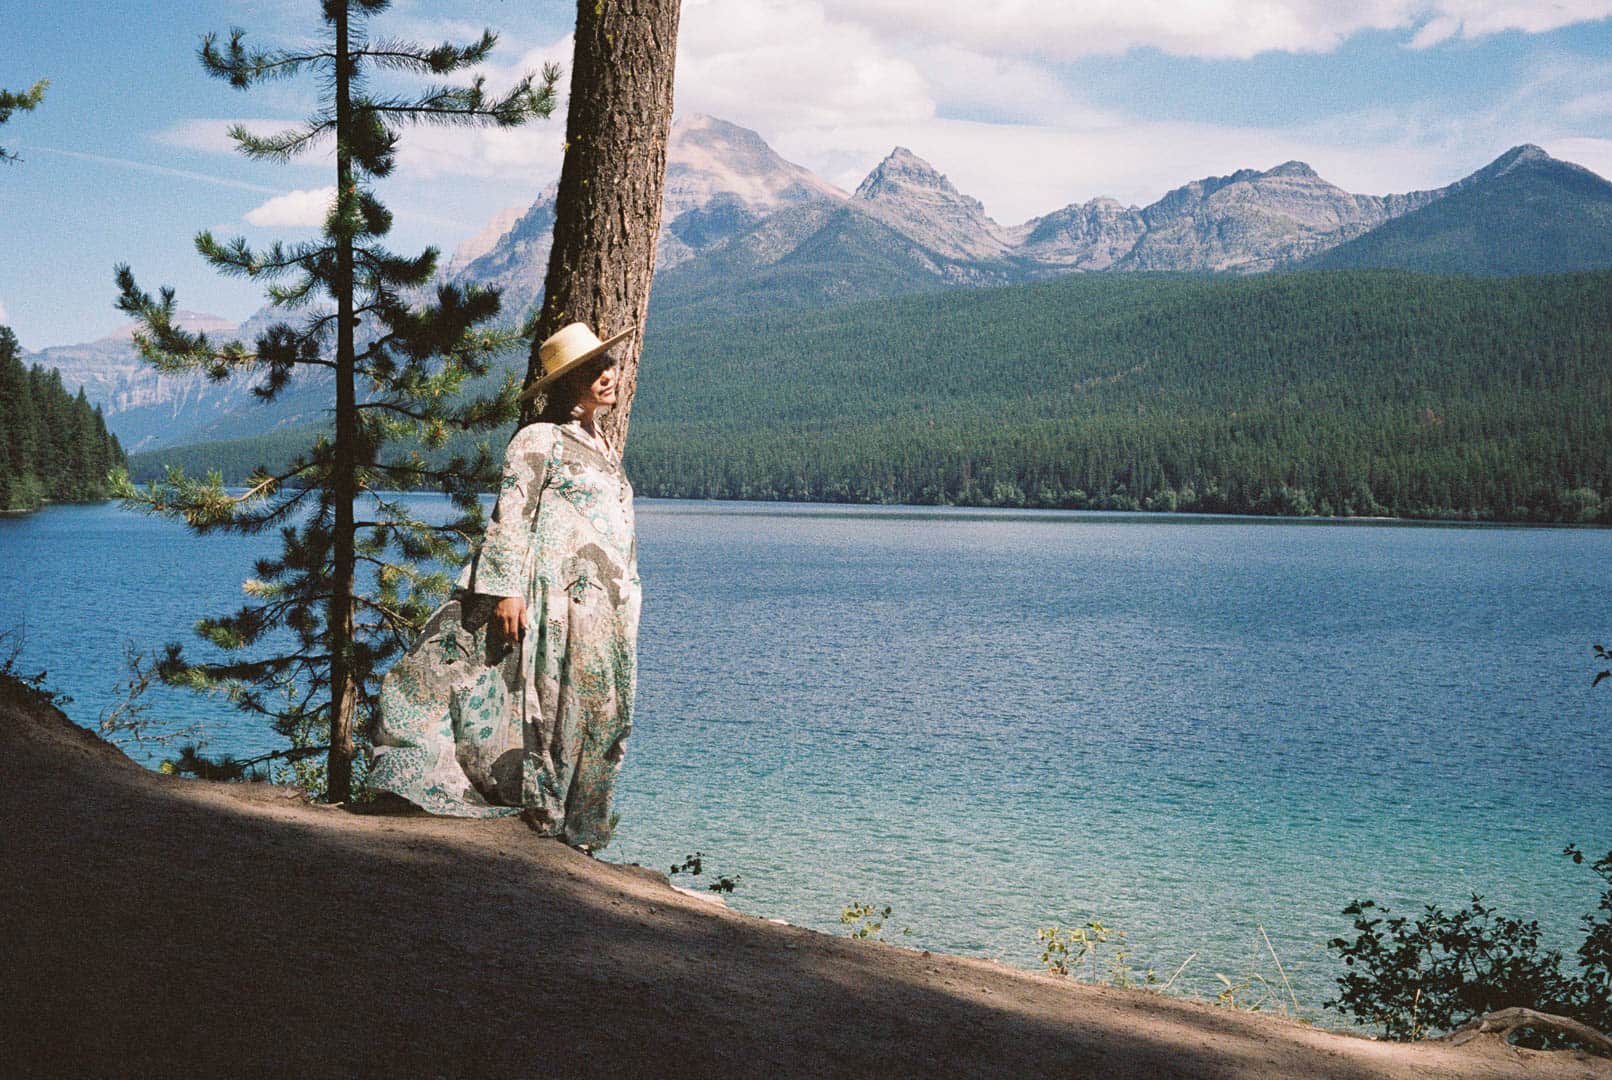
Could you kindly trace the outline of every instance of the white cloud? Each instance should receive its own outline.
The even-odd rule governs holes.
[[[1425,6],[1432,8],[1431,15],[1418,31],[1412,41],[1413,47],[1426,48],[1458,36],[1465,39],[1473,39],[1507,31],[1541,33],[1582,22],[1599,20],[1612,15],[1612,3],[1601,0],[1438,0]]]
[[[298,189],[270,199],[245,214],[244,218],[250,224],[261,227],[318,227],[323,223],[335,198],[335,188],[332,186],[314,189]]]
[[[9,315],[3,303],[0,303],[0,324],[5,324],[9,322]]]
[[[1005,224],[1101,194],[1144,205],[1189,179],[1299,158],[1348,190],[1376,194],[1442,185],[1485,163],[1515,143],[1586,134],[1564,119],[1566,109],[1601,114],[1600,90],[1612,90],[1612,73],[1587,75],[1582,62],[1545,73],[1478,116],[1438,104],[1337,115],[1315,123],[1268,126],[1154,121],[1143,103],[1128,117],[1086,103],[1055,62],[1141,46],[1198,57],[1245,57],[1269,50],[1326,52],[1362,30],[1402,30],[1409,46],[1417,31],[1444,17],[1456,20],[1444,36],[1477,37],[1510,29],[1536,32],[1612,13],[1612,0],[1574,0],[1540,11],[1520,0],[1258,0],[1100,0],[1067,5],[1013,0],[987,5],[965,0],[685,0],[678,70],[678,109],[710,113],[759,130],[780,152],[849,190],[895,145],[905,145],[931,162]]]
[[[1174,55],[1207,58],[1246,58],[1270,51],[1327,52],[1357,33],[1370,30],[1415,31],[1412,44],[1423,48],[1458,36],[1470,39],[1510,30],[1535,33],[1612,16],[1612,0],[1352,0],[1341,4],[1333,0],[1085,0],[1079,3],[1047,3],[1042,0],[1005,0],[985,5],[973,0],[822,0],[822,7],[835,19],[861,26],[886,37],[962,43],[993,54],[1065,59],[1151,47]]]
[[[933,115],[936,105],[925,78],[912,61],[877,40],[873,32],[852,22],[831,20],[820,4],[767,0],[686,0],[680,29],[677,68],[677,105],[680,111],[709,113],[766,131],[797,125],[819,126],[846,122],[911,123]]]
[[[1102,194],[1143,205],[1189,179],[1298,158],[1350,191],[1380,193],[1443,185],[1521,141],[1534,141],[1605,173],[1605,145],[1593,128],[1612,111],[1612,71],[1586,73],[1582,62],[1538,73],[1491,109],[1452,113],[1439,104],[1362,111],[1282,127],[1153,121],[1141,102],[1127,116],[1093,106],[1058,64],[1078,57],[1145,47],[1183,56],[1233,59],[1271,51],[1326,52],[1365,30],[1398,32],[1406,45],[1420,48],[1512,30],[1533,33],[1612,14],[1612,0],[1351,0],[1084,0],[1080,3],[1010,0],[987,5],[971,0],[684,0],[675,97],[680,113],[706,112],[755,129],[784,155],[849,190],[895,145],[904,145],[936,165],[1002,223],[1012,223]],[[458,179],[479,184],[491,203],[527,201],[558,174],[564,137],[564,97],[553,118],[513,130],[424,126],[405,130],[399,149],[399,187],[389,187],[387,201],[400,215],[441,226],[441,186]],[[569,67],[573,43],[568,37],[503,49],[478,70],[495,90],[550,61]],[[255,224],[317,224],[329,196],[299,191],[258,206],[247,219]],[[172,146],[233,153],[225,120],[191,120],[161,134]],[[420,40],[470,37],[471,26],[422,22],[406,30]],[[257,121],[253,130],[275,130],[297,121]],[[466,219],[457,232],[467,236],[483,223]]]

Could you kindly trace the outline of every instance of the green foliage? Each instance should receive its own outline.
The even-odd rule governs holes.
[[[0,632],[0,690],[20,698],[26,703],[40,707],[60,708],[72,702],[72,697],[49,688],[47,684],[47,673],[43,671],[27,674],[17,666],[24,643],[22,633],[13,627]]]
[[[1042,947],[1041,962],[1050,973],[1067,978],[1085,966],[1085,981],[1123,987],[1154,984],[1158,980],[1150,967],[1139,975],[1130,962],[1132,954],[1124,931],[1117,931],[1094,919],[1078,927],[1063,927],[1057,924],[1037,930],[1037,938]],[[1112,953],[1104,963],[1101,959],[1101,952],[1112,936],[1115,944]]]
[[[497,290],[438,285],[423,306],[410,299],[426,292],[436,270],[436,249],[405,258],[381,246],[392,218],[368,185],[393,171],[400,124],[423,123],[513,126],[553,111],[558,70],[523,78],[505,96],[488,97],[479,76],[465,86],[431,85],[412,98],[379,95],[369,88],[373,73],[439,76],[481,64],[496,41],[490,32],[468,45],[423,46],[366,36],[368,19],[389,7],[387,0],[323,0],[324,42],[304,50],[250,50],[241,31],[204,38],[198,53],[207,73],[243,90],[268,80],[311,74],[323,92],[320,108],[299,128],[268,136],[232,129],[238,148],[251,158],[284,162],[333,139],[338,192],[318,240],[254,250],[241,238],[221,241],[205,230],[196,237],[196,249],[218,272],[264,282],[271,305],[283,313],[252,342],[215,340],[177,325],[174,290],[146,293],[127,264],[117,267],[118,307],[138,320],[135,347],[157,370],[254,379],[253,394],[271,403],[295,380],[333,386],[334,424],[270,467],[253,467],[245,493],[228,493],[217,467],[198,477],[175,465],[140,489],[123,473],[114,474],[115,492],[136,508],[184,520],[196,533],[280,531],[281,553],[258,561],[244,587],[249,602],[232,614],[199,620],[200,638],[235,660],[192,662],[173,644],[157,665],[164,682],[225,695],[237,707],[268,719],[292,747],[274,756],[291,758],[304,779],[318,779],[306,759],[327,748],[332,796],[348,797],[352,728],[363,728],[375,705],[380,673],[406,646],[451,585],[442,568],[463,559],[467,542],[484,527],[476,494],[497,476],[498,461],[485,438],[516,416],[514,378],[478,396],[463,391],[489,374],[494,356],[523,347],[525,327],[491,330],[501,308]],[[460,514],[445,525],[430,525],[385,493],[401,488],[432,488],[450,495]],[[175,770],[237,775],[254,763],[211,761],[194,752],[175,759]],[[426,460],[456,432],[470,441],[460,451]]]
[[[859,902],[845,906],[840,915],[840,922],[849,928],[848,933],[853,939],[864,940],[869,939],[882,940],[885,923],[891,917],[893,910],[889,904],[881,907],[871,904]],[[911,928],[904,928],[900,931],[903,936],[911,934]]]
[[[1334,938],[1327,944],[1351,970],[1338,978],[1339,996],[1323,1005],[1380,1027],[1389,1038],[1412,1040],[1434,1031],[1451,1029],[1486,1013],[1513,1006],[1569,1017],[1603,1031],[1612,1030],[1612,854],[1590,863],[1602,884],[1597,910],[1581,917],[1584,939],[1577,950],[1577,972],[1568,971],[1560,950],[1542,949],[1540,924],[1500,914],[1474,893],[1467,908],[1450,913],[1430,904],[1414,923],[1369,900],[1355,900],[1343,910],[1354,919],[1355,939]],[[1560,1035],[1523,1029],[1514,1039],[1528,1045],[1543,1045]],[[1575,865],[1583,865],[1587,856],[1574,844],[1562,851]],[[1597,644],[1593,650],[1599,661],[1612,660],[1612,652]],[[1593,678],[1593,686],[1612,676],[1604,669]]]
[[[669,875],[674,876],[685,873],[691,876],[700,876],[704,869],[704,857],[699,851],[687,856],[681,864],[673,865],[669,868]],[[734,892],[741,877],[740,875],[729,876],[717,876],[716,880],[707,883],[707,888],[722,895]]]
[[[0,511],[32,510],[46,502],[77,502],[107,499],[112,493],[108,473],[127,464],[121,446],[106,427],[100,407],[91,407],[81,387],[76,396],[66,392],[58,371],[37,365],[25,369],[16,337],[8,326],[0,326]]]
[[[1612,521],[1612,273],[1498,279],[1352,272],[1241,278],[1076,275],[1044,283],[878,300],[827,310],[755,310],[738,319],[704,321],[664,304],[653,316],[634,408],[628,466],[639,494],[670,497],[1344,516],[1396,515],[1440,520]],[[251,455],[246,442],[189,451],[238,462]],[[137,458],[135,469],[182,459],[184,450]]]
[[[1577,952],[1580,978],[1587,1000],[1601,1003],[1591,1023],[1604,1031],[1612,1028],[1612,852],[1590,864],[1592,869],[1605,883],[1595,912],[1585,914],[1580,921],[1585,937]],[[1563,852],[1576,865],[1582,865],[1586,857],[1575,845],[1569,845]]]
[[[0,90],[0,124],[7,122],[16,111],[32,111],[43,101],[44,93],[49,85],[49,80],[39,80],[26,91],[12,91]],[[16,155],[0,147],[0,163],[9,164],[20,160]]]
[[[1337,980],[1339,996],[1323,1004],[1365,1023],[1377,1025],[1389,1039],[1411,1040],[1454,1027],[1500,1008],[1521,1007],[1569,1017],[1603,1030],[1612,1025],[1612,858],[1611,854],[1591,865],[1604,884],[1598,915],[1584,916],[1585,941],[1579,950],[1578,973],[1569,970],[1560,951],[1543,947],[1539,922],[1503,915],[1474,894],[1467,907],[1450,912],[1429,904],[1414,922],[1368,900],[1356,900],[1343,910],[1354,919],[1355,939],[1334,938],[1327,944],[1350,969]],[[1580,864],[1584,855],[1570,846],[1565,854]]]
[[[629,466],[640,494],[663,496],[1357,516],[1384,515],[1519,520],[1612,520],[1612,283],[1612,273],[1495,280],[1362,272],[1294,275],[1256,279],[1074,276],[1042,284],[901,298],[824,311],[758,313],[742,321],[689,326],[667,311],[652,334],[634,412]]]

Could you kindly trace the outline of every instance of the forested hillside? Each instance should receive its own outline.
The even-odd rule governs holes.
[[[662,496],[1539,520],[1612,521],[1612,273],[1497,279],[1350,271],[1244,279],[1081,275],[1033,285],[906,297],[823,311],[777,311],[650,333],[628,447],[629,468],[640,494]],[[282,447],[248,441],[211,445],[192,460],[224,466],[233,478],[260,461],[281,460]],[[141,473],[183,456],[137,457]]]
[[[99,407],[90,406],[81,387],[75,398],[64,389],[58,371],[35,365],[30,369],[22,363],[17,340],[9,327],[0,326],[0,510],[29,510],[46,501],[81,501],[108,498],[107,471],[126,462],[118,440],[108,432]]]
[[[1523,274],[1602,269],[1612,265],[1612,182],[1582,167],[1552,158],[1536,146],[1517,147],[1483,170],[1453,186],[1449,194],[1312,258],[1300,267],[1308,269],[1394,268],[1428,273]]]

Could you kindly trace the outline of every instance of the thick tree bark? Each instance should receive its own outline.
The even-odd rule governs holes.
[[[528,382],[542,375],[536,345],[560,327],[577,320],[589,324],[602,337],[633,326],[642,327],[646,318],[659,229],[668,137],[673,105],[673,78],[680,0],[579,0],[567,122],[567,143],[556,199],[554,240],[545,280],[544,299],[528,369]],[[612,350],[619,360],[621,377],[618,402],[603,426],[618,448],[624,443],[642,343],[641,334]],[[535,420],[535,403],[527,402],[522,422]]]

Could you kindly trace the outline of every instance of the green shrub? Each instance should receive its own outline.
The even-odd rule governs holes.
[[[1584,915],[1585,940],[1578,950],[1578,972],[1571,971],[1561,951],[1542,947],[1539,922],[1503,915],[1474,894],[1466,907],[1450,912],[1429,904],[1415,921],[1368,900],[1357,900],[1342,910],[1354,918],[1355,939],[1335,938],[1327,943],[1349,970],[1337,980],[1339,996],[1323,1004],[1381,1029],[1389,1039],[1410,1040],[1457,1027],[1469,1020],[1503,1008],[1523,1007],[1578,1020],[1604,1031],[1612,1020],[1612,857],[1611,853],[1591,865],[1604,883],[1598,913]],[[1544,1036],[1524,1034],[1519,1042],[1543,1046]],[[1580,865],[1585,856],[1574,846],[1564,853]]]

